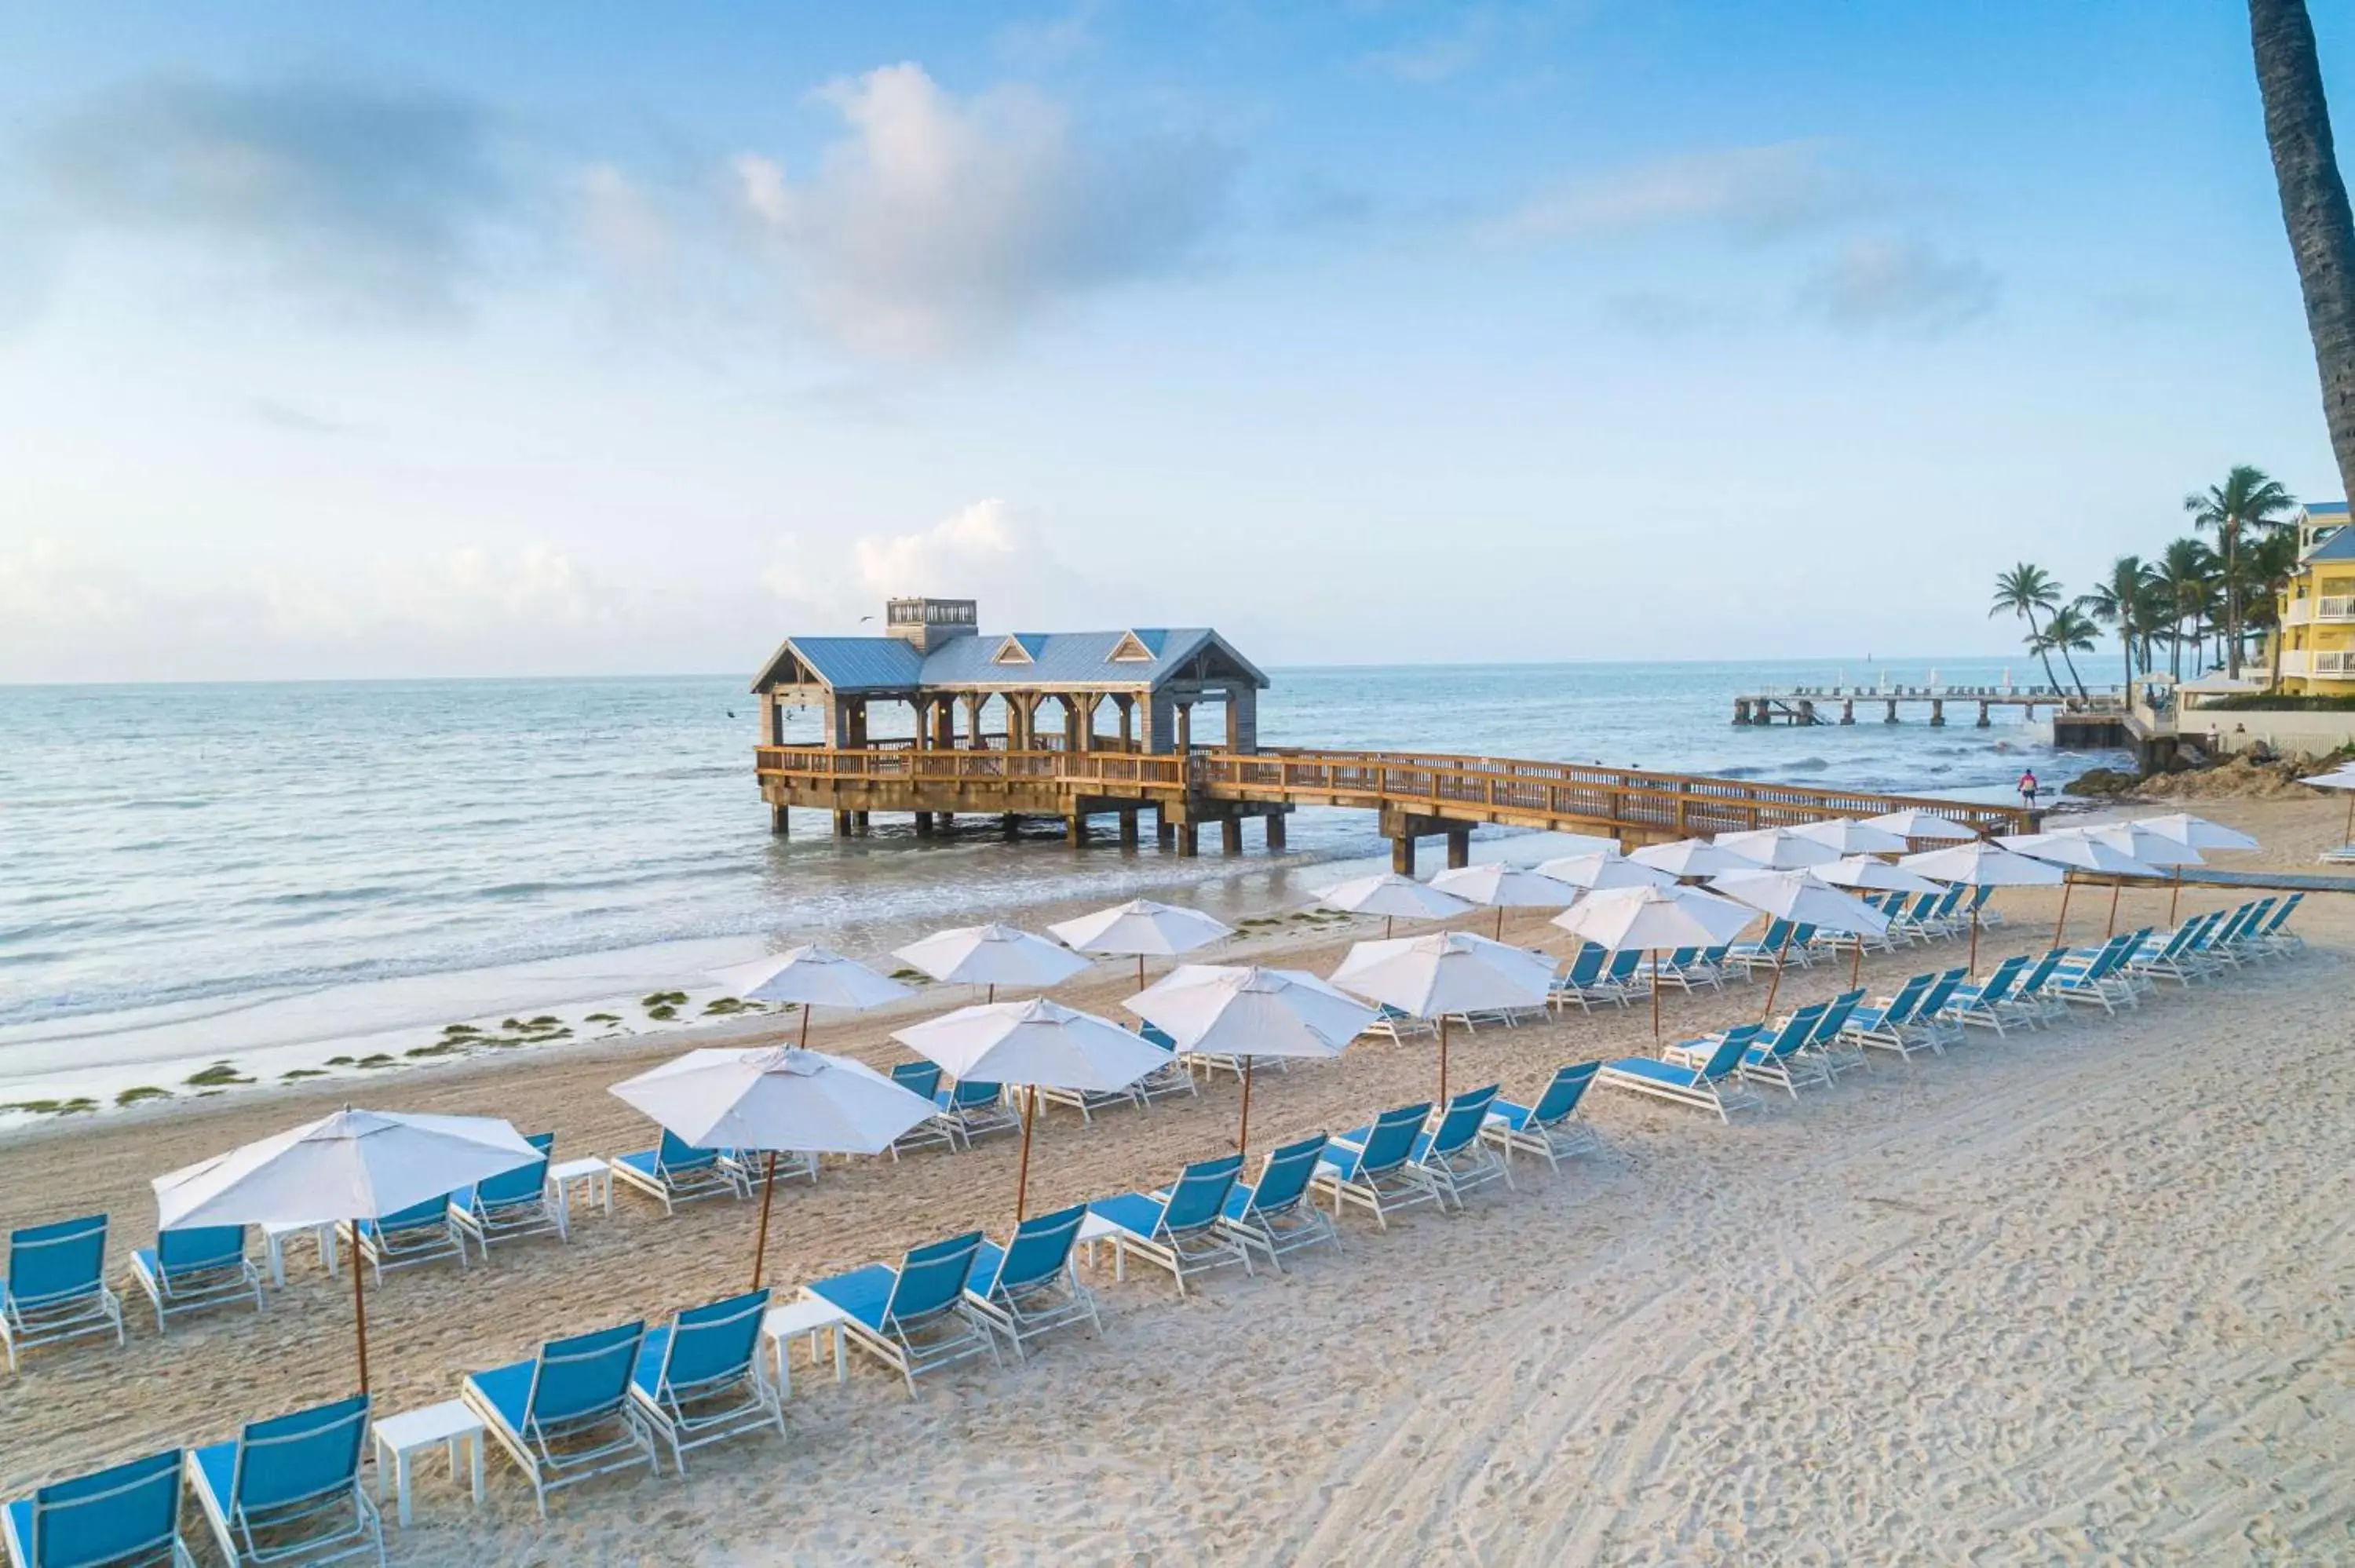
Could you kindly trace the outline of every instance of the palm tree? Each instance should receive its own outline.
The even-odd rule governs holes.
[[[2187,535],[2169,544],[2157,567],[2158,588],[2168,598],[2171,676],[2179,681],[2183,675],[2183,649],[2188,639],[2186,622],[2194,619],[2207,598],[2213,569],[2213,556],[2202,541]]]
[[[2339,168],[2310,16],[2305,0],[2250,0],[2252,39],[2265,126],[2286,231],[2297,270],[2321,386],[2323,409],[2346,494],[2355,494],[2355,220]]]
[[[2117,557],[2106,580],[2075,600],[2074,608],[2098,621],[2114,626],[2120,646],[2126,686],[2131,686],[2135,674],[2137,645],[2148,628],[2143,619],[2151,602],[2150,584],[2155,573],[2137,555]]]
[[[2057,691],[2060,684],[2050,665],[2049,649],[2038,645],[2041,633],[2037,620],[2038,611],[2057,612],[2061,604],[2061,585],[2041,567],[2023,562],[1998,575],[1988,618],[2009,611],[2025,620],[2029,628],[2028,645],[2042,661],[2049,685]]]
[[[2098,645],[2098,630],[2094,621],[2073,603],[2061,607],[2052,612],[2041,634],[2031,639],[2031,643],[2041,655],[2055,650],[2062,652],[2072,682],[2083,700],[2089,694],[2071,655],[2074,652],[2094,652]]]
[[[2212,530],[2220,540],[2225,580],[2224,630],[2228,676],[2239,676],[2241,653],[2241,602],[2236,556],[2242,531],[2267,532],[2284,525],[2296,503],[2284,487],[2253,466],[2238,464],[2230,471],[2223,484],[2185,496],[2183,508],[2192,515],[2195,527]]]
[[[2289,530],[2277,530],[2255,541],[2243,556],[2252,592],[2249,619],[2252,630],[2270,634],[2269,688],[2278,688],[2281,676],[2282,639],[2279,620],[2280,599],[2298,567],[2299,549],[2296,535]]]
[[[2138,665],[2141,673],[2147,677],[2154,669],[2157,646],[2173,618],[2173,597],[2158,567],[2145,566],[2143,579],[2136,598],[2135,615],[2138,636]]]

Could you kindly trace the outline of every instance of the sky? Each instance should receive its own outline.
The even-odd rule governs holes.
[[[783,635],[850,631],[893,593],[976,597],[988,631],[1212,623],[1264,663],[1902,656],[2012,652],[2018,629],[1986,614],[1994,573],[2026,558],[2076,587],[2186,531],[2180,498],[2250,461],[2315,500],[2339,495],[2239,7],[2209,0],[1987,0],[1969,5],[1677,0],[1292,5],[570,3],[293,8],[224,2],[0,8],[0,682],[752,672]],[[2355,103],[2355,20],[2318,7],[2328,86]]]

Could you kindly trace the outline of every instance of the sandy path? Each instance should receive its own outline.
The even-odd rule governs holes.
[[[690,1478],[595,1483],[559,1500],[545,1524],[501,1467],[480,1514],[432,1477],[393,1554],[405,1562],[1133,1561],[1772,1562],[2083,1560],[2318,1562],[2355,1556],[2355,1395],[2347,1134],[2355,1124],[2355,918],[2309,898],[2311,953],[2142,1010],[1876,1071],[1723,1126],[1615,1097],[1594,1105],[1606,1153],[1445,1218],[1423,1210],[1381,1236],[1352,1219],[1346,1255],[1306,1257],[1285,1277],[1221,1276],[1183,1303],[1152,1277],[1100,1286],[1106,1336],[1050,1342],[1028,1367],[947,1375],[911,1403],[879,1371],[800,1383],[787,1446],[765,1439],[695,1457]],[[0,1387],[0,1495],[165,1443],[228,1436],[240,1420],[343,1393],[349,1381],[348,1300],[305,1262],[266,1315],[199,1319],[160,1340],[135,1304],[131,1347],[44,1352]],[[462,1371],[527,1353],[541,1338],[710,1298],[741,1286],[751,1211],[706,1203],[669,1220],[626,1198],[623,1213],[467,1272],[421,1270],[370,1296],[384,1409],[450,1397]],[[781,1283],[806,1278],[974,1224],[1004,1233],[1014,1151],[1001,1139],[969,1155],[855,1165],[779,1200]],[[0,1224],[110,1207],[123,1247],[141,1239],[146,1175],[292,1121],[312,1107],[293,1097],[36,1139],[0,1150]],[[1048,1203],[1161,1179],[1231,1132],[1235,1089],[1224,1079],[1202,1097],[1046,1130],[1033,1180]],[[403,1105],[501,1111],[581,1152],[634,1147],[634,1118],[602,1091],[627,1062],[582,1053],[410,1079]],[[1348,1123],[1431,1086],[1427,1042],[1261,1080],[1253,1139]],[[1529,1093],[1559,1062],[1639,1048],[1650,1033],[1640,1012],[1477,1035],[1457,1066]],[[1668,1007],[1673,1027],[1735,1022],[1762,999],[1742,988]],[[2309,808],[2266,805],[2259,830],[2295,861]],[[1982,959],[2046,938],[2029,898]],[[1785,988],[1793,1002],[1828,993],[1842,977],[1819,968]],[[1946,951],[1869,964],[1880,989]],[[825,1043],[887,1060],[896,1050],[839,1029]],[[2164,901],[2129,894],[2129,912],[2156,918]],[[1121,989],[1107,980],[1078,997],[1102,1006]]]

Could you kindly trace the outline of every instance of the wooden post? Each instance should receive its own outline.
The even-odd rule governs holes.
[[[929,811],[916,811],[914,815],[914,825],[917,835],[921,838],[929,838],[934,835],[934,815]]]
[[[1176,752],[1181,758],[1189,756],[1191,747],[1190,720],[1192,703],[1181,701],[1176,704],[1176,720],[1175,728]]]
[[[1135,702],[1132,698],[1123,695],[1114,698],[1118,715],[1118,733],[1122,751],[1129,751],[1135,749],[1134,728]]]
[[[844,810],[837,810],[833,813],[833,833],[836,838],[846,838],[851,836],[853,830],[853,813]]]
[[[1469,848],[1470,830],[1466,828],[1448,829],[1445,837],[1447,865],[1449,869],[1462,869],[1469,864]]]
[[[789,807],[783,803],[780,802],[772,805],[772,832],[777,836],[790,836]]]
[[[1220,821],[1222,853],[1229,854],[1240,854],[1243,848],[1243,831],[1241,819],[1230,815]]]
[[[1197,858],[1199,852],[1199,827],[1191,821],[1178,824],[1177,831],[1177,852],[1179,858]]]
[[[1391,865],[1393,874],[1410,877],[1414,875],[1416,849],[1414,835],[1410,832],[1402,832],[1391,839]]]
[[[1086,841],[1087,828],[1085,814],[1075,810],[1066,814],[1065,820],[1067,842],[1073,848],[1083,846]]]
[[[1138,808],[1130,807],[1121,810],[1118,814],[1118,842],[1121,847],[1133,850],[1138,846],[1140,838]]]
[[[1174,849],[1177,840],[1177,831],[1175,822],[1164,810],[1156,808],[1156,829],[1157,847],[1166,850]]]
[[[1280,809],[1269,811],[1263,819],[1265,826],[1266,846],[1271,853],[1283,853],[1286,847],[1286,814]]]

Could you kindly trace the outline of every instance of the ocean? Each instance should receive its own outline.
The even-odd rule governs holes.
[[[906,822],[879,819],[870,838],[835,842],[818,813],[773,838],[751,774],[755,711],[741,677],[0,687],[0,1087],[257,1047],[297,1047],[687,982],[708,967],[807,939],[872,956],[926,930],[1038,906],[1179,888],[1227,910],[1297,901],[1338,862],[1383,854],[1370,813],[1306,810],[1294,818],[1287,854],[1189,860],[1101,845],[1076,855],[999,838],[993,822],[946,839],[918,841]],[[1276,670],[1260,709],[1263,743],[1406,747],[1569,760],[1972,798],[2003,797],[2024,763],[2056,783],[2109,757],[2059,757],[2011,712],[1984,731],[1961,724],[1740,728],[1728,722],[1737,690],[1830,681],[1996,683],[2005,662],[1960,659],[1888,664],[1639,663]],[[1514,854],[1510,835],[1485,832],[1483,853]]]

